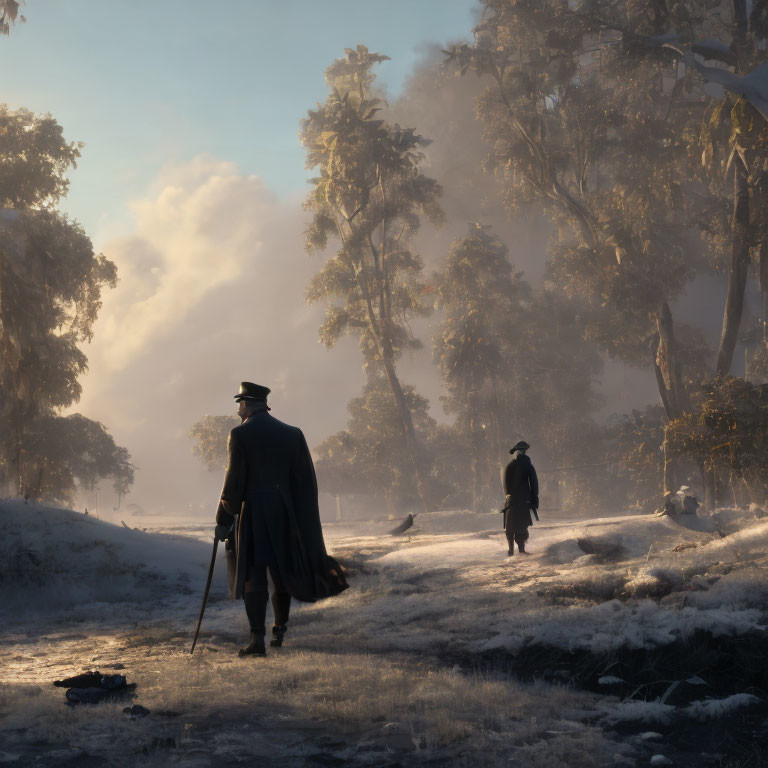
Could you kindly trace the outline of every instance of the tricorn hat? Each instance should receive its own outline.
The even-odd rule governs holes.
[[[238,402],[242,400],[266,400],[271,390],[269,388],[250,382],[241,382],[240,386],[240,390],[238,394],[234,396],[235,400]]]
[[[509,452],[513,454],[518,451],[525,451],[529,449],[530,445],[522,440],[517,442]]]

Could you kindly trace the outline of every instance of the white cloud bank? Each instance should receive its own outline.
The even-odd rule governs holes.
[[[147,198],[131,204],[137,219],[134,233],[105,244],[103,253],[118,264],[120,282],[114,290],[106,292],[93,343],[86,348],[91,372],[83,379],[84,395],[76,409],[108,426],[118,442],[129,447],[139,470],[132,499],[148,510],[214,506],[222,476],[209,474],[191,457],[188,429],[202,414],[235,412],[232,397],[242,379],[271,386],[273,415],[303,428],[311,445],[346,423],[346,402],[361,389],[362,376],[356,344],[351,340],[328,352],[316,340],[324,308],[307,306],[304,300],[305,285],[322,260],[305,254],[302,235],[307,219],[299,200],[279,201],[257,176],[242,176],[234,165],[199,156],[187,164],[164,169]]]
[[[274,225],[276,203],[259,177],[241,177],[233,165],[199,156],[187,166],[168,169],[162,174],[153,197],[131,204],[138,222],[134,235],[110,242],[105,249],[106,255],[118,264],[121,285],[106,299],[97,348],[104,353],[102,363],[111,371],[124,370],[151,342],[158,342],[176,329],[205,296],[218,287],[245,277],[251,265],[271,259],[263,246]]]

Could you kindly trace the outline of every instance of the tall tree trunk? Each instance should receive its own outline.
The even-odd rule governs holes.
[[[473,472],[473,488],[472,509],[474,513],[479,512],[483,496],[482,489],[482,473],[480,463],[480,458],[477,452],[477,443],[473,439],[472,474]]]
[[[489,490],[488,486],[489,454],[486,439],[487,435],[483,434],[484,426],[483,409],[481,404],[482,400],[477,389],[470,389],[466,394],[466,399],[469,421],[469,432],[472,456],[471,460],[472,474],[472,510],[476,513],[480,511],[487,498]]]
[[[762,297],[762,341],[765,342],[768,337],[768,242],[764,239],[768,234],[768,227],[763,226],[765,234],[761,240],[759,251],[759,272],[760,286]],[[768,216],[768,213],[763,213],[763,216]]]
[[[664,454],[663,475],[663,491],[673,491],[677,484],[675,461],[669,441],[669,422],[677,418],[690,408],[690,402],[680,368],[674,331],[673,317],[668,303],[664,302],[655,315],[658,337],[658,345],[654,360],[654,369],[661,400],[667,420],[664,430],[663,450]]]
[[[655,314],[658,336],[658,345],[655,362],[656,375],[667,417],[671,420],[680,416],[690,408],[690,402],[681,371],[677,345],[674,333],[673,316],[666,300]]]
[[[666,424],[664,431],[663,454],[663,487],[664,492],[673,491],[677,486],[676,469],[674,459],[672,455],[668,436],[669,424]]]
[[[13,462],[16,474],[16,491],[18,496],[24,496],[24,474],[22,458],[23,453],[21,419],[17,405],[14,410],[13,418],[14,428],[14,455]]]
[[[356,278],[367,307],[368,318],[373,336],[376,341],[379,354],[383,363],[385,374],[396,403],[403,427],[406,446],[414,472],[417,491],[425,512],[430,511],[427,488],[422,478],[422,456],[416,435],[411,412],[396,371],[394,350],[388,328],[389,319],[382,304],[380,317],[377,319],[367,281],[365,271],[362,267],[356,273]],[[374,256],[376,272],[379,272],[378,253],[371,242],[372,252]]]
[[[716,373],[721,376],[729,375],[742,318],[749,262],[749,241],[750,227],[748,171],[740,154],[734,149],[734,180],[731,228],[732,241],[726,301],[716,367]],[[747,43],[748,26],[747,7],[747,0],[732,0],[732,9],[734,24],[734,32],[731,48],[737,59],[736,72],[742,75]]]
[[[430,511],[428,491],[423,481],[422,457],[416,434],[411,412],[409,407],[401,384],[397,375],[392,353],[385,341],[382,359],[387,379],[396,402],[403,426],[406,445],[413,467],[418,494],[426,513]]]
[[[734,162],[734,190],[732,224],[732,243],[726,302],[716,368],[717,375],[726,376],[730,371],[742,318],[749,263],[749,196],[747,170],[740,159],[736,158]]]
[[[703,462],[699,462],[699,467],[704,496],[704,504],[708,511],[712,511],[716,507],[715,488],[715,474],[713,469],[707,469]]]

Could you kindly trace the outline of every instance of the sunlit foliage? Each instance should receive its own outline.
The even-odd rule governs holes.
[[[507,247],[486,226],[471,224],[467,236],[453,242],[441,271],[436,277],[436,305],[445,318],[434,340],[434,353],[446,392],[442,400],[447,413],[455,415],[453,429],[458,441],[466,444],[467,460],[455,479],[472,489],[473,508],[484,512],[498,503],[500,469],[508,462],[510,446],[520,437],[532,444],[540,467],[571,465],[575,445],[591,443],[591,455],[599,457],[600,446],[595,444],[598,430],[592,416],[598,401],[592,383],[602,365],[595,346],[584,340],[583,320],[578,316],[577,305],[554,290],[534,290],[509,262]],[[586,475],[570,475],[561,482],[551,480],[551,493],[579,495],[583,503],[589,482]]]
[[[347,405],[350,416],[347,429],[329,437],[316,448],[318,482],[323,489],[336,494],[361,494],[382,499],[387,510],[393,514],[404,509],[415,509],[419,498],[409,455],[404,449],[398,406],[386,380],[381,377],[367,384],[361,396],[352,399]],[[428,401],[416,393],[412,387],[404,387],[404,394],[418,433],[426,437],[434,432],[436,425],[428,412]],[[437,488],[433,498],[441,497]],[[425,482],[431,481],[425,472]]]
[[[308,302],[328,301],[326,320],[320,330],[320,340],[330,348],[346,333],[358,336],[365,368],[375,377],[382,372],[395,400],[400,427],[423,502],[428,505],[420,477],[422,455],[410,407],[395,366],[402,351],[420,346],[409,326],[410,319],[428,314],[431,307],[424,301],[421,258],[408,245],[424,216],[433,221],[440,221],[439,185],[421,172],[422,148],[429,143],[412,129],[390,124],[379,115],[384,104],[375,96],[373,67],[387,58],[360,45],[356,50],[346,49],[346,58],[336,60],[325,73],[331,93],[302,123],[301,139],[307,151],[307,167],[319,171],[305,205],[314,213],[306,239],[309,252],[324,251],[332,238],[339,249],[329,256],[306,290]]]
[[[768,482],[765,469],[768,458],[768,389],[765,385],[756,387],[750,382],[739,377],[716,377],[705,383],[695,395],[696,409],[690,414],[686,414],[670,424],[670,442],[674,449],[698,463],[713,486],[708,492],[718,501],[746,504],[753,502],[765,503],[768,498]]]
[[[116,265],[94,251],[90,240],[79,225],[57,210],[58,200],[67,190],[67,174],[79,155],[79,146],[63,141],[61,128],[52,118],[36,116],[25,110],[14,112],[0,105],[0,324],[0,447],[7,474],[12,466],[18,492],[28,495],[51,492],[52,484],[35,478],[40,469],[28,442],[46,430],[84,429],[82,420],[54,427],[54,409],[70,406],[78,400],[82,390],[77,378],[87,369],[87,359],[79,345],[91,339],[104,287],[116,284]],[[55,451],[41,462],[61,461],[60,472],[65,475],[81,461],[74,441],[61,440],[62,451],[68,446],[74,452],[66,457]],[[56,493],[70,494],[71,481],[60,481]],[[96,435],[101,425],[91,424],[87,431]],[[85,484],[92,482],[87,471],[81,479]],[[127,464],[127,454],[116,461]]]
[[[206,415],[195,423],[188,434],[193,441],[192,451],[195,456],[202,461],[209,471],[224,470],[227,460],[227,444],[230,431],[241,422],[238,418],[227,416],[216,416]]]
[[[119,499],[128,493],[134,479],[134,469],[127,449],[116,444],[103,425],[77,414],[64,417],[47,414],[34,420],[25,431],[21,451],[21,463],[24,469],[25,491],[31,498],[48,499],[73,504],[78,488],[92,489],[101,478],[111,478],[114,491]]]

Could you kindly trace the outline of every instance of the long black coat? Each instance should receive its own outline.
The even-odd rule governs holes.
[[[264,411],[252,415],[230,432],[228,447],[228,463],[217,518],[217,523],[232,524],[232,514],[239,514],[236,544],[237,557],[235,595],[242,598],[249,565],[271,565],[277,568],[282,583],[294,598],[307,602],[337,594],[348,587],[339,564],[326,553],[319,513],[317,483],[311,456],[301,429],[282,423]]]
[[[506,467],[504,475],[504,492],[510,497],[507,506],[507,511],[505,515],[506,527],[514,531],[521,531],[532,525],[530,509],[538,509],[539,503],[539,491],[537,475],[530,459],[526,454],[519,454]]]

